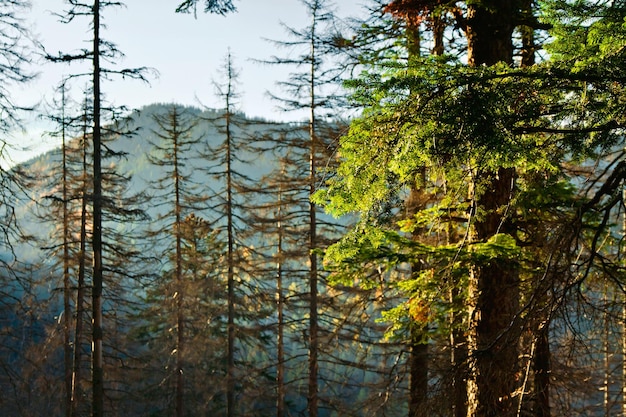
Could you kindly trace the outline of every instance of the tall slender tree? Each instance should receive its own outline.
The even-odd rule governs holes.
[[[114,44],[104,41],[101,36],[101,12],[103,8],[113,6],[122,6],[121,2],[115,2],[94,0],[93,3],[85,3],[75,0],[69,0],[70,8],[61,18],[62,23],[69,23],[80,16],[87,16],[91,18],[91,26],[92,33],[91,48],[76,54],[62,54],[47,57],[53,61],[66,63],[87,60],[91,62],[91,90],[93,94],[92,107],[92,117],[93,125],[91,134],[93,158],[92,211],[93,230],[91,243],[93,260],[92,289],[91,301],[92,313],[92,386],[93,393],[92,412],[95,417],[102,417],[104,413],[104,365],[103,342],[103,249],[102,220],[103,206],[105,202],[103,197],[102,144],[102,103],[101,80],[104,72],[111,74],[117,73],[126,76],[143,79],[143,69],[131,69],[115,70],[102,67],[102,59],[112,60],[120,55]]]
[[[154,166],[163,168],[162,176],[154,187],[160,195],[152,197],[165,201],[167,209],[160,216],[157,229],[150,234],[158,241],[155,245],[159,251],[163,251],[163,243],[169,254],[165,268],[172,275],[170,293],[174,302],[173,310],[175,335],[175,345],[172,349],[175,354],[175,363],[173,374],[175,380],[174,411],[175,415],[181,417],[185,415],[186,384],[185,379],[188,353],[186,345],[188,332],[186,328],[188,302],[187,298],[192,296],[189,291],[183,254],[183,232],[185,217],[196,211],[201,210],[200,204],[204,199],[201,194],[198,196],[191,178],[191,168],[187,166],[192,158],[191,153],[198,150],[201,139],[192,135],[195,123],[187,113],[173,105],[165,115],[156,115],[154,119],[159,127],[154,133],[157,139],[154,144],[155,152],[148,159]],[[173,244],[165,243],[162,234],[165,233],[173,238]]]
[[[309,146],[308,153],[308,196],[312,195],[317,190],[319,165],[324,164],[319,158],[323,140],[321,136],[321,119],[325,110],[329,108],[334,97],[328,94],[327,88],[340,79],[338,75],[324,69],[322,56],[326,47],[323,35],[325,24],[330,24],[332,16],[326,1],[302,1],[310,18],[310,24],[302,30],[289,29],[296,39],[288,44],[302,46],[302,56],[297,59],[283,59],[275,57],[268,62],[272,64],[294,64],[303,71],[293,73],[289,80],[280,83],[287,95],[286,97],[274,96],[284,103],[287,110],[306,110],[308,115],[307,138]],[[319,407],[319,291],[320,283],[319,276],[318,253],[322,246],[318,234],[318,209],[315,203],[309,200],[308,209],[308,289],[308,380],[307,409],[309,417],[317,417]]]
[[[232,56],[229,51],[222,66],[221,79],[213,83],[223,107],[216,116],[205,118],[209,126],[216,130],[217,136],[221,139],[214,143],[208,143],[203,155],[206,161],[206,174],[216,182],[211,199],[212,211],[216,223],[223,232],[227,243],[225,264],[227,269],[228,340],[226,361],[228,365],[226,386],[227,414],[231,416],[241,413],[258,401],[263,402],[263,394],[257,378],[262,378],[262,371],[249,361],[246,351],[264,351],[264,333],[259,323],[267,314],[268,307],[262,301],[267,295],[258,286],[261,281],[252,267],[256,253],[253,242],[248,239],[250,222],[246,211],[255,204],[253,195],[257,194],[259,187],[253,183],[251,168],[264,170],[256,161],[258,148],[254,145],[255,136],[254,127],[264,123],[247,120],[237,109],[239,95],[237,91],[238,73]],[[236,395],[246,398],[251,404],[236,404]],[[245,366],[247,375],[241,374]]]

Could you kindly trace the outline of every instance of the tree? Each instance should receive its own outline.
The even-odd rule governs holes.
[[[32,283],[32,272],[17,280],[18,274],[14,245],[25,238],[15,216],[15,209],[20,201],[26,200],[19,170],[7,170],[7,163],[11,162],[10,150],[12,146],[8,138],[14,129],[19,126],[22,110],[30,110],[9,93],[11,86],[24,84],[34,78],[28,67],[31,62],[31,46],[28,41],[30,34],[22,19],[22,14],[28,11],[29,1],[19,0],[12,0],[0,3],[0,131],[3,136],[0,140],[1,148],[0,155],[5,164],[2,168],[0,174],[0,246],[4,255],[0,266],[3,270],[2,289],[0,293],[0,308],[6,321],[3,325],[6,329],[13,329],[19,321],[14,321],[21,295],[24,295],[25,307],[28,303],[27,299],[33,295],[29,293]],[[16,387],[18,383],[17,378],[19,374],[14,367],[17,363],[10,363],[7,358],[15,358],[10,353],[15,345],[12,331],[8,331],[2,338],[0,345],[2,351],[0,365],[1,370],[0,379],[4,385]],[[24,325],[28,320],[28,312],[22,312],[25,320]]]
[[[324,30],[322,25],[329,23],[332,18],[327,2],[315,0],[313,1],[303,1],[311,20],[310,25],[301,31],[289,29],[296,40],[283,45],[299,45],[303,47],[303,54],[298,59],[283,59],[275,57],[268,63],[275,64],[286,64],[304,67],[303,71],[293,73],[290,79],[281,83],[288,96],[284,98],[275,97],[282,101],[288,110],[303,109],[308,112],[308,126],[307,139],[309,144],[308,157],[309,162],[308,173],[308,193],[310,197],[316,190],[319,166],[322,162],[318,157],[323,141],[320,128],[322,112],[330,107],[336,97],[323,90],[340,80],[339,75],[329,71],[324,71],[322,55],[323,56],[325,44],[322,34]],[[316,417],[318,413],[318,404],[319,386],[318,382],[319,364],[319,282],[318,251],[322,246],[318,234],[317,206],[312,202],[308,203],[308,241],[309,263],[308,314],[308,383],[307,408],[309,417]]]
[[[92,4],[88,3],[82,3],[76,0],[69,0],[70,8],[61,18],[62,22],[69,23],[78,17],[87,16],[91,17],[92,43],[91,49],[74,54],[60,54],[56,56],[48,56],[52,61],[66,63],[77,61],[89,60],[92,64],[91,79],[93,96],[92,115],[93,124],[92,135],[93,167],[92,210],[93,222],[92,245],[93,266],[92,305],[92,381],[93,399],[92,408],[94,417],[104,415],[104,373],[103,336],[103,266],[102,262],[103,256],[102,215],[104,207],[107,203],[103,195],[102,145],[102,103],[101,82],[103,75],[118,74],[133,78],[143,79],[143,73],[145,69],[131,69],[113,70],[102,67],[102,60],[112,60],[121,55],[113,43],[103,41],[100,34],[101,24],[101,12],[103,8],[113,6],[122,6],[120,2],[94,0]]]
[[[186,385],[185,381],[186,369],[191,366],[188,362],[186,321],[190,307],[187,297],[191,297],[197,289],[190,288],[188,273],[189,267],[184,258],[184,240],[190,241],[192,245],[197,245],[197,238],[183,233],[186,217],[201,209],[199,205],[207,199],[197,195],[197,187],[191,177],[193,170],[186,166],[192,158],[190,154],[198,151],[200,139],[191,135],[196,124],[185,111],[173,105],[167,114],[153,117],[159,127],[154,133],[157,140],[153,143],[154,151],[149,156],[150,163],[163,169],[153,188],[159,194],[152,197],[152,201],[165,208],[157,220],[158,227],[150,233],[157,251],[167,254],[164,274],[168,283],[164,286],[170,299],[161,300],[173,316],[174,323],[168,330],[174,329],[175,336],[175,344],[170,350],[175,353],[175,364],[172,375],[175,380],[174,412],[176,416],[183,417],[185,412]],[[192,282],[200,278],[191,277]],[[175,305],[168,305],[172,299]],[[206,237],[207,230],[201,238]]]
[[[77,140],[70,144],[70,137],[78,132],[80,117],[71,116],[72,108],[67,89],[66,82],[62,81],[58,89],[60,101],[52,104],[55,113],[47,117],[58,125],[58,129],[50,134],[61,138],[60,167],[52,176],[47,172],[43,175],[38,175],[35,183],[38,187],[52,190],[43,200],[50,204],[40,204],[45,211],[40,217],[41,221],[54,225],[51,233],[41,245],[45,250],[47,256],[58,261],[48,266],[51,270],[50,275],[55,276],[61,270],[62,281],[64,376],[64,411],[66,416],[76,415],[77,401],[75,388],[78,381],[78,361],[74,361],[76,353],[80,352],[81,338],[82,314],[76,314],[76,321],[73,320],[75,310],[79,310],[78,305],[81,297],[74,297],[74,289],[84,284],[84,277],[74,280],[75,272],[84,270],[84,262],[77,246],[76,235],[81,243],[85,238],[85,233],[80,233],[76,226],[85,224],[84,213],[80,208],[85,199],[84,186],[86,179],[80,176],[85,168],[83,162],[85,151]],[[52,296],[52,304],[56,303],[56,297]]]
[[[319,194],[330,201],[327,207],[340,213],[358,211],[363,223],[332,253],[339,265],[365,261],[364,256],[378,257],[384,264],[399,267],[402,263],[422,262],[421,273],[401,285],[409,300],[407,315],[419,312],[427,315],[434,331],[454,332],[443,318],[459,308],[459,304],[441,297],[441,286],[449,286],[471,306],[454,326],[464,325],[468,336],[468,415],[515,415],[517,408],[516,394],[522,383],[518,377],[520,340],[523,329],[538,311],[540,295],[545,289],[539,276],[527,273],[529,247],[552,247],[548,236],[531,229],[522,214],[540,189],[553,194],[560,210],[560,222],[570,221],[573,212],[564,208],[578,203],[565,185],[573,178],[559,167],[568,154],[551,141],[544,142],[545,135],[556,132],[546,126],[553,122],[552,113],[558,108],[535,106],[562,98],[562,92],[544,82],[545,78],[534,78],[527,52],[523,68],[516,65],[514,31],[519,26],[535,29],[540,27],[533,15],[534,7],[510,2],[468,2],[457,9],[435,2],[393,2],[413,6],[417,17],[425,18],[447,9],[465,34],[468,62],[464,64],[452,58],[422,58],[407,62],[391,61],[378,73],[370,72],[354,83],[355,95],[366,107],[363,117],[354,122],[340,149],[343,158],[338,177],[330,180],[327,194]],[[398,225],[380,222],[398,212],[397,199],[409,194],[412,182],[423,177],[424,166],[428,171],[426,186],[441,196]],[[459,242],[439,238],[451,227],[458,230]],[[561,269],[544,251],[541,262],[556,271]],[[402,309],[398,307],[390,318],[400,324]],[[406,239],[405,232],[422,235],[416,243]],[[532,314],[520,301],[533,299]],[[515,103],[521,97],[522,101],[507,108],[503,103]],[[541,171],[545,177],[540,182],[537,177]]]
[[[209,201],[217,229],[224,233],[227,244],[225,258],[227,280],[228,338],[226,361],[228,365],[226,387],[227,415],[232,416],[238,413],[251,412],[265,401],[265,391],[259,387],[264,384],[263,365],[255,363],[265,350],[263,321],[268,314],[267,295],[261,288],[261,282],[258,272],[255,268],[257,252],[255,248],[256,243],[250,239],[252,224],[249,219],[248,211],[258,203],[254,200],[262,186],[255,184],[254,178],[257,170],[261,171],[265,169],[258,161],[260,150],[254,143],[256,136],[255,128],[263,129],[264,122],[249,120],[236,110],[239,96],[237,90],[238,72],[234,65],[233,58],[229,51],[223,63],[220,80],[213,83],[224,108],[215,115],[204,119],[215,131],[220,139],[215,143],[208,142],[206,148],[202,154],[206,162],[204,173],[216,182],[212,188]],[[237,395],[248,400],[239,404],[235,401]]]

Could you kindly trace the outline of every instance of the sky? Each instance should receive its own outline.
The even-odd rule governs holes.
[[[115,43],[126,56],[117,62],[116,68],[150,67],[156,71],[147,73],[148,83],[132,80],[115,80],[102,84],[106,99],[113,104],[136,108],[153,103],[174,102],[180,104],[213,107],[222,107],[216,96],[214,82],[220,80],[220,73],[229,50],[240,76],[237,90],[240,95],[237,108],[249,115],[275,120],[288,121],[301,119],[302,115],[285,113],[268,97],[268,92],[281,93],[275,83],[284,80],[292,69],[262,64],[254,60],[267,60],[274,56],[287,57],[295,53],[287,49],[280,49],[267,40],[288,40],[283,24],[298,30],[308,25],[309,19],[304,6],[299,0],[235,0],[238,11],[225,17],[198,12],[197,16],[173,13],[179,0],[127,0],[125,7],[104,9],[102,37]],[[32,10],[24,16],[26,24],[49,54],[74,52],[82,48],[89,48],[90,33],[87,18],[78,18],[70,24],[61,24],[57,15],[69,7],[64,0],[31,0]],[[66,75],[82,71],[88,72],[90,67],[49,63],[39,58],[34,67],[39,75],[35,81],[26,86],[18,86],[11,91],[20,105],[51,102],[55,88]],[[41,139],[41,132],[47,128],[44,122],[31,118],[27,124],[28,129],[15,135],[13,141],[20,145],[28,143],[31,148],[28,152],[12,152],[13,159],[19,161],[57,145],[53,139]],[[363,0],[335,0],[333,7],[339,17],[363,15]],[[80,94],[81,83],[75,83],[74,94]]]

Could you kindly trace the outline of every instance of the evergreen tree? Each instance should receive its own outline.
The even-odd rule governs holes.
[[[35,77],[29,70],[32,56],[29,41],[30,35],[28,27],[24,24],[23,13],[27,13],[30,2],[22,0],[13,0],[0,3],[0,115],[1,150],[0,156],[4,164],[0,170],[0,249],[3,255],[0,264],[2,275],[0,282],[0,326],[5,330],[0,337],[0,385],[12,388],[7,392],[6,413],[17,413],[21,406],[17,402],[21,400],[19,391],[20,383],[20,356],[14,353],[24,348],[24,334],[35,337],[39,332],[31,327],[36,298],[32,291],[35,287],[33,270],[20,271],[21,260],[16,259],[15,244],[27,238],[17,221],[15,214],[16,207],[24,201],[28,201],[20,171],[7,169],[7,165],[12,164],[10,151],[13,147],[9,139],[14,130],[20,126],[22,110],[30,110],[9,92],[11,87],[22,85]]]
[[[154,131],[154,149],[148,158],[149,162],[159,169],[160,174],[151,188],[155,191],[150,201],[161,209],[154,229],[149,232],[149,239],[157,252],[165,255],[159,274],[161,283],[154,290],[150,291],[149,310],[157,310],[164,319],[163,323],[150,323],[156,333],[147,335],[154,340],[168,340],[173,333],[174,338],[158,349],[161,354],[163,347],[174,355],[174,363],[169,374],[162,379],[173,380],[174,397],[166,407],[167,412],[180,416],[187,415],[186,404],[193,397],[188,391],[191,386],[193,392],[199,392],[192,380],[185,382],[186,376],[195,365],[190,359],[194,355],[187,341],[200,331],[197,320],[211,322],[216,314],[197,315],[199,311],[205,312],[206,307],[215,301],[203,298],[209,295],[200,285],[210,285],[208,271],[217,265],[202,266],[209,260],[198,257],[198,246],[200,241],[206,242],[211,232],[203,222],[199,223],[200,228],[196,231],[189,222],[200,221],[193,213],[201,211],[206,198],[198,189],[199,185],[191,178],[194,171],[193,162],[201,144],[201,139],[192,133],[196,124],[194,116],[173,105],[167,113],[153,116],[159,130]],[[219,278],[218,268],[212,273]]]
[[[74,54],[61,54],[47,57],[52,61],[66,63],[89,60],[92,66],[91,76],[92,106],[92,116],[93,126],[91,131],[93,172],[92,177],[93,183],[91,191],[92,215],[93,226],[91,247],[93,259],[92,291],[91,295],[92,319],[92,410],[94,416],[104,416],[104,381],[103,314],[103,290],[104,286],[103,267],[103,208],[108,207],[113,219],[123,212],[128,215],[137,214],[128,209],[122,210],[103,194],[103,182],[106,177],[111,178],[116,177],[115,173],[104,172],[102,166],[103,156],[103,112],[101,86],[103,74],[119,74],[127,77],[143,79],[143,69],[128,69],[116,70],[103,67],[103,61],[111,61],[120,55],[114,44],[104,41],[101,36],[101,12],[103,8],[120,5],[122,3],[96,0],[92,3],[85,3],[75,0],[69,0],[70,8],[61,18],[62,23],[68,23],[83,16],[87,16],[92,19],[90,27],[92,32],[91,48]],[[115,245],[109,245],[110,253],[115,253]]]
[[[286,110],[305,110],[308,114],[308,126],[306,137],[308,144],[308,195],[311,196],[317,188],[318,171],[323,163],[319,152],[324,147],[321,129],[323,112],[332,106],[334,96],[328,94],[327,88],[338,81],[338,76],[329,71],[325,73],[322,58],[324,51],[323,25],[329,23],[332,16],[325,1],[302,1],[311,19],[310,25],[302,30],[289,29],[295,40],[284,44],[302,46],[302,56],[295,59],[274,58],[268,63],[295,65],[303,70],[292,74],[289,80],[279,83],[288,95],[283,98],[275,97],[284,103]],[[308,359],[308,379],[307,412],[310,417],[317,417],[319,408],[319,310],[320,312],[319,295],[320,282],[319,278],[318,253],[322,246],[318,233],[318,209],[314,203],[309,202],[307,212],[308,238],[308,325],[307,331]]]
[[[248,211],[257,204],[255,200],[261,186],[254,183],[255,170],[261,172],[267,169],[259,157],[260,150],[254,143],[257,128],[262,130],[263,122],[247,120],[244,116],[236,111],[238,96],[237,90],[238,74],[229,51],[222,68],[222,79],[214,83],[223,107],[216,116],[205,119],[220,139],[215,143],[208,143],[203,155],[206,165],[203,170],[207,176],[216,182],[209,200],[216,227],[224,236],[227,243],[226,253],[228,322],[227,364],[228,368],[226,385],[227,415],[231,416],[240,413],[256,413],[255,408],[262,408],[265,401],[265,377],[262,363],[265,350],[264,320],[269,313],[267,294],[262,287],[262,281],[255,268],[257,252],[255,248],[256,242],[249,239],[251,226]],[[235,401],[237,395],[247,400],[239,405]]]
[[[453,334],[459,325],[468,333],[467,415],[515,415],[518,410],[517,394],[522,387],[520,355],[522,332],[532,322],[546,324],[540,306],[559,304],[544,298],[546,275],[530,273],[530,254],[541,255],[539,263],[550,270],[548,276],[554,278],[568,260],[553,258],[557,246],[566,242],[528,224],[528,208],[541,206],[535,197],[541,192],[551,195],[555,208],[534,214],[566,223],[574,216],[571,207],[579,204],[571,192],[572,177],[562,169],[562,161],[581,150],[581,142],[570,141],[567,151],[545,137],[558,132],[548,126],[555,121],[553,114],[563,108],[547,105],[565,95],[538,75],[528,52],[521,52],[522,59],[515,61],[514,31],[521,26],[533,29],[541,28],[534,17],[535,6],[504,2],[469,2],[461,8],[448,9],[445,3],[404,1],[403,6],[412,6],[416,17],[424,20],[446,9],[466,35],[467,63],[458,62],[452,57],[389,62],[380,73],[370,72],[354,84],[356,96],[367,107],[362,118],[354,123],[340,150],[344,159],[337,178],[333,178],[325,195],[331,201],[328,207],[340,213],[359,211],[362,222],[331,254],[339,265],[365,261],[373,255],[388,266],[400,267],[404,262],[422,262],[420,274],[397,285],[407,293],[407,307],[400,306],[385,315],[400,327],[425,317],[432,331]],[[398,199],[410,194],[411,185],[427,168],[426,186],[441,197],[417,211],[398,226],[380,221],[398,212]],[[545,366],[536,361],[538,392],[545,392]],[[460,320],[444,320],[460,307],[455,298],[470,304]],[[455,295],[451,300],[443,296],[447,285]],[[459,240],[440,239],[452,230]],[[533,37],[526,35],[520,46],[527,48]],[[419,240],[411,242],[404,233],[419,234]],[[522,308],[521,300],[533,300]]]

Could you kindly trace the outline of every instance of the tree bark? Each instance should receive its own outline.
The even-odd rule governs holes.
[[[409,417],[426,417],[430,414],[427,406],[428,394],[429,344],[422,340],[425,329],[416,329],[412,331],[412,337],[410,357],[410,384],[409,407]]]
[[[515,415],[516,409],[512,396],[517,384],[517,361],[518,357],[517,336],[511,325],[519,308],[518,272],[514,264],[493,261],[487,264],[474,265],[471,271],[469,288],[470,326],[468,334],[469,358],[469,375],[467,388],[468,406],[467,417],[506,417]],[[478,241],[485,241],[497,233],[511,232],[507,223],[497,211],[506,205],[511,197],[515,173],[513,168],[500,168],[497,173],[490,173],[480,180],[487,180],[491,191],[479,196],[476,205],[487,212],[484,219],[475,223],[474,230],[474,238]]]
[[[283,237],[282,214],[282,206],[283,186],[281,181],[279,188],[279,198],[277,212],[277,229],[278,234],[277,249],[277,273],[276,291],[277,313],[277,372],[276,379],[277,389],[276,412],[276,417],[285,417],[285,373],[284,332],[284,308],[283,285]]]
[[[549,329],[548,320],[538,326],[535,352],[533,365],[535,400],[535,417],[550,417],[551,413],[549,393],[550,379],[550,360]]]
[[[61,126],[62,145],[61,149],[62,157],[62,184],[63,224],[63,282],[64,292],[63,296],[64,306],[63,328],[64,340],[64,368],[65,376],[64,380],[65,408],[65,416],[72,417],[72,358],[71,335],[71,323],[72,317],[71,304],[70,259],[69,248],[70,240],[69,221],[68,188],[67,152],[65,110],[66,105],[65,94],[65,83],[61,87],[62,98],[61,107],[62,107]]]

